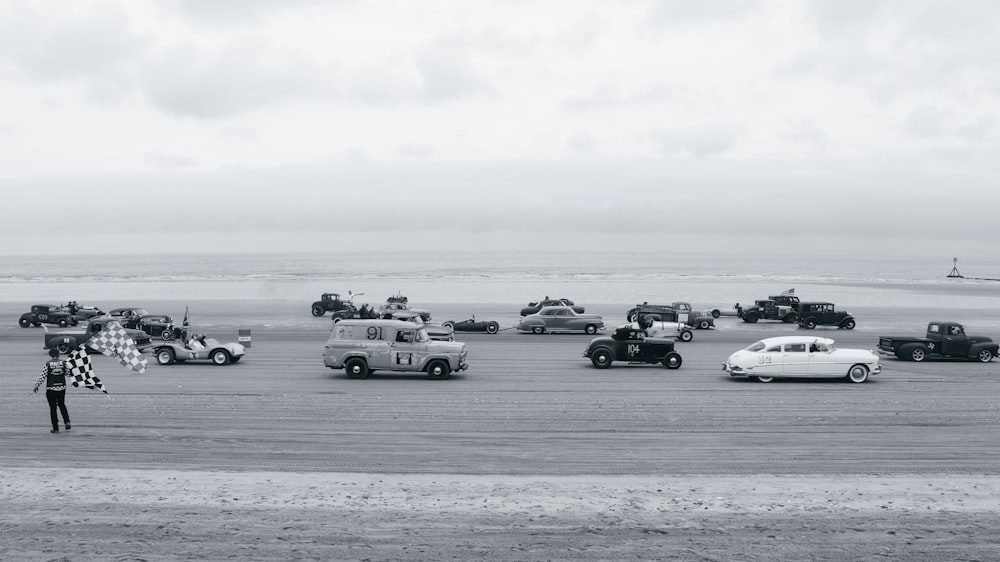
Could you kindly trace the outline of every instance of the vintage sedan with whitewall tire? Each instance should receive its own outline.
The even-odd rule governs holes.
[[[595,314],[582,314],[577,312],[569,306],[550,306],[542,308],[539,312],[525,316],[517,326],[518,332],[527,332],[535,334],[540,334],[548,332],[580,332],[588,334],[594,334],[605,328],[602,317]]]
[[[731,376],[749,377],[765,383],[777,378],[844,378],[853,383],[865,383],[870,376],[881,372],[878,355],[868,350],[835,348],[833,339],[810,336],[784,336],[760,340],[743,349],[733,353],[723,365],[723,370]]]
[[[239,362],[246,353],[245,347],[238,343],[223,343],[213,338],[200,337],[184,342],[176,340],[154,344],[153,354],[160,365],[168,365],[190,361],[209,361],[216,365],[224,365]]]

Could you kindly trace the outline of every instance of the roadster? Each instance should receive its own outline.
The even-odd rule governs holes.
[[[474,315],[469,319],[459,322],[447,321],[442,324],[445,326],[451,326],[455,331],[466,332],[485,332],[491,334],[496,334],[500,328],[499,323],[495,321],[477,321]]]
[[[202,360],[209,361],[216,365],[224,365],[238,362],[245,354],[245,347],[238,343],[222,343],[215,339],[199,336],[182,342],[177,340],[155,344],[153,352],[159,364],[164,365]]]

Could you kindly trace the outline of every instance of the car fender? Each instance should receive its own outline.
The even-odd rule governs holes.
[[[1000,344],[992,342],[978,342],[970,345],[969,351],[967,357],[971,358],[975,357],[984,349],[990,350],[994,356],[998,356],[998,348],[1000,348]]]

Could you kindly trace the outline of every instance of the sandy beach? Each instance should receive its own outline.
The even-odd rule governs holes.
[[[238,328],[252,328],[253,345],[239,365],[151,365],[145,375],[132,374],[107,357],[97,357],[96,368],[111,394],[70,388],[67,399],[74,430],[49,435],[47,405],[30,388],[43,361],[42,330],[15,326],[25,303],[0,303],[0,371],[10,390],[0,398],[3,467],[0,560],[195,559],[584,559],[797,559],[848,560],[895,557],[911,560],[1000,558],[1000,541],[994,531],[1000,504],[997,481],[1000,361],[906,363],[884,358],[884,372],[860,386],[838,380],[782,381],[764,385],[727,377],[719,367],[729,353],[759,338],[796,331],[783,323],[747,325],[728,317],[679,348],[685,360],[680,370],[622,365],[598,372],[582,355],[588,335],[466,334],[471,368],[447,381],[383,372],[360,382],[323,367],[321,355],[331,320],[309,316],[306,302],[200,302],[194,324],[221,339],[235,339]],[[874,307],[855,311],[860,325],[853,331],[817,330],[845,347],[872,348],[882,332],[918,334],[928,319],[925,311]],[[433,305],[435,321],[475,316],[511,325],[520,304]],[[628,307],[604,304],[594,308],[613,326]],[[146,308],[181,316],[183,303],[151,300]]]

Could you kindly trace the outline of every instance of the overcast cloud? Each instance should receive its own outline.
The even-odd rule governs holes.
[[[821,248],[829,252],[972,254],[997,252],[1000,205],[1000,33],[1000,4],[983,0],[816,0],[809,2],[730,0],[420,2],[94,1],[0,1],[0,190],[0,253],[64,253],[67,230],[97,242],[83,251],[101,252],[105,241],[124,251],[182,251],[202,239],[210,250],[389,249],[399,244],[454,249],[657,249],[667,247],[714,251]]]

